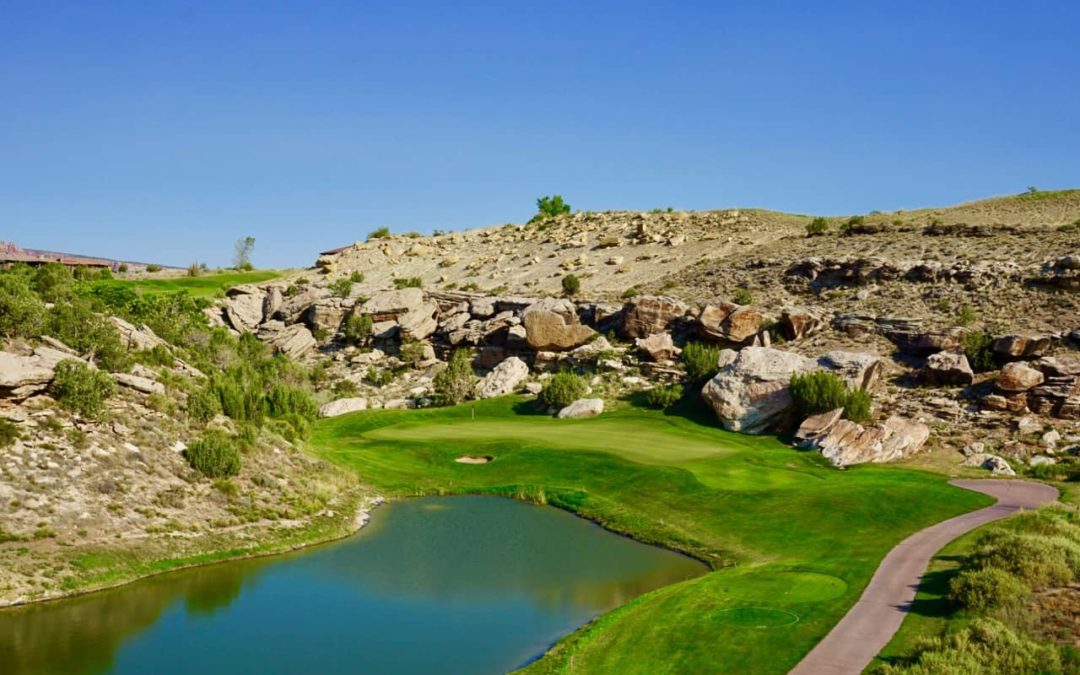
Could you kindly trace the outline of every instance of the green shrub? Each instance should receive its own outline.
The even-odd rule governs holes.
[[[587,388],[585,381],[578,375],[568,372],[562,372],[555,375],[546,383],[538,397],[539,401],[547,407],[559,409],[564,408],[585,395]]]
[[[384,226],[377,229],[369,233],[367,237],[368,241],[375,239],[380,239],[389,238],[391,235],[389,228]]]
[[[362,271],[356,270],[358,271],[353,271],[348,279],[354,283],[361,283],[365,280],[365,276]]]
[[[148,264],[145,269],[149,273],[153,273],[160,272],[163,268],[157,264]]]
[[[51,386],[52,393],[60,405],[88,417],[98,417],[104,410],[105,401],[115,393],[115,384],[112,378],[106,373],[93,368],[81,360],[75,359],[66,359],[59,362],[55,369],[55,376]]]
[[[857,229],[865,224],[865,217],[860,215],[861,216],[853,216],[843,223],[840,228],[841,235],[847,236],[854,234]]]
[[[970,560],[969,566],[974,569],[992,568],[1008,572],[1032,589],[1037,590],[1053,586],[1065,586],[1073,581],[1080,565],[1080,544],[1064,538],[1048,537],[1035,534],[1024,534],[995,530],[985,534],[980,538],[977,552]]]
[[[68,302],[56,304],[48,313],[46,330],[52,335],[80,353],[89,353],[94,361],[104,368],[111,371],[125,371],[130,365],[130,355],[122,343],[118,332],[114,325],[105,318],[94,311],[90,301],[83,298],[75,298]]]
[[[580,292],[581,284],[580,280],[575,274],[568,274],[563,277],[561,282],[563,293],[567,296],[574,296]]]
[[[565,202],[562,196],[558,195],[546,196],[537,199],[537,214],[529,221],[532,222],[571,213],[571,206]]]
[[[189,395],[187,401],[187,410],[189,417],[197,421],[206,422],[210,421],[217,415],[222,413],[222,409],[218,394],[212,387],[205,387],[197,390]]]
[[[16,441],[21,439],[21,434],[17,425],[6,418],[0,418],[0,448],[5,448],[13,445]]]
[[[32,289],[29,282],[24,275],[9,271],[0,274],[0,337],[26,337],[39,335],[44,324],[46,313],[45,306]]]
[[[687,377],[692,384],[697,385],[702,384],[716,375],[719,370],[718,364],[720,352],[719,347],[699,342],[691,342],[686,344],[680,355],[680,359],[684,365]]]
[[[389,370],[383,370],[372,368],[367,371],[362,380],[367,384],[374,387],[385,387],[393,381],[394,373]]]
[[[802,418],[840,408],[844,410],[843,417],[859,424],[869,419],[872,407],[872,397],[870,393],[860,389],[850,389],[844,381],[835,373],[824,371],[814,371],[809,373],[793,375],[790,382],[790,392],[796,413]]]
[[[745,288],[737,288],[733,296],[733,303],[740,305],[749,305],[753,303],[753,298],[751,292]]]
[[[640,290],[635,287],[630,287],[623,291],[621,298],[625,299],[629,299],[641,294]]]
[[[811,222],[806,225],[807,236],[817,236],[825,234],[828,230],[829,225],[827,219],[823,217],[815,217]]]
[[[645,401],[650,407],[658,409],[665,409],[674,405],[680,401],[684,393],[683,385],[677,384],[665,386],[658,386],[648,390],[645,393]]]
[[[353,282],[350,278],[342,277],[329,284],[329,289],[333,295],[339,298],[347,298],[351,293]]]
[[[982,331],[974,331],[965,335],[963,341],[964,351],[972,368],[979,373],[996,369],[992,348],[993,337]]]
[[[221,478],[238,475],[241,467],[241,455],[233,440],[220,431],[210,430],[202,438],[192,443],[185,452],[186,458],[191,466],[209,478]]]
[[[351,380],[344,379],[336,381],[332,387],[332,391],[337,398],[342,398],[355,397],[358,393],[358,388],[356,383]]]
[[[372,332],[373,322],[371,316],[367,314],[358,313],[354,312],[348,315],[344,323],[343,330],[343,334],[346,340],[350,343],[359,346],[364,345],[371,336]]]
[[[53,303],[68,301],[73,296],[75,279],[71,271],[66,267],[56,262],[38,267],[34,272],[32,284],[33,289],[44,303]]]
[[[407,277],[403,278],[398,278],[394,279],[394,285],[396,289],[400,289],[413,287],[418,288],[422,288],[423,282],[421,278],[417,277]]]
[[[858,423],[865,423],[870,417],[872,409],[872,395],[867,391],[860,389],[855,389],[850,391],[847,401],[845,403],[843,417],[851,421]]]
[[[974,620],[969,627],[943,637],[930,639],[922,645],[914,662],[908,665],[885,665],[877,672],[887,675],[950,675],[955,674],[1010,675],[1063,672],[1059,655],[1054,645],[1044,645],[1018,635],[997,620],[980,618]]]
[[[1013,575],[1003,570],[995,568],[964,570],[950,580],[948,598],[961,607],[972,611],[981,612],[994,607],[1010,604],[1025,598],[1029,593],[1029,589]]]
[[[122,263],[118,266],[117,271],[122,274],[126,274],[129,270],[129,266],[125,263]]]
[[[446,368],[440,371],[434,379],[435,400],[438,405],[456,405],[472,397],[474,393],[476,380],[471,364],[472,356],[471,352],[465,349],[459,349],[454,351]]]
[[[416,340],[411,340],[402,343],[399,348],[399,357],[407,364],[414,367],[423,361],[424,353],[424,344]]]
[[[976,311],[969,305],[963,305],[959,310],[956,320],[956,325],[958,326],[965,327],[971,325],[977,317]]]

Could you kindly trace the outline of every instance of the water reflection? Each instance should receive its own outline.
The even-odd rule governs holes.
[[[656,587],[702,574],[705,568],[693,560],[621,538],[563,512],[489,497],[415,499],[383,507],[360,536],[293,555],[223,564],[160,576],[115,590],[44,605],[0,611],[0,671],[14,675],[46,673],[419,672],[500,672],[517,665],[569,630],[596,615]]]

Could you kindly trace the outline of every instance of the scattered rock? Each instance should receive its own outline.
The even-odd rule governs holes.
[[[604,403],[603,399],[595,398],[589,399],[580,399],[561,409],[556,416],[560,419],[576,419],[592,417],[600,415],[604,410]]]
[[[368,406],[367,399],[360,397],[349,397],[335,400],[322,405],[319,410],[320,417],[334,417],[353,412],[366,410]]]
[[[668,361],[673,359],[682,351],[676,347],[670,334],[666,332],[655,333],[645,338],[637,338],[635,341],[635,346],[650,359],[655,362],[659,362]]]
[[[165,394],[165,388],[163,384],[151,379],[128,373],[114,373],[113,376],[116,381],[123,386],[148,394]]]
[[[892,461],[910,456],[918,452],[929,438],[930,430],[925,424],[898,416],[891,416],[878,427],[867,427],[841,418],[835,413],[843,411],[833,411],[807,420],[807,428],[800,427],[799,435],[803,436],[800,447],[819,450],[834,466],[843,467],[859,463]]]
[[[920,377],[924,383],[934,386],[967,386],[973,383],[974,373],[966,356],[961,350],[939,352],[929,356],[920,373]]]
[[[961,464],[964,466],[976,466],[988,470],[994,475],[1009,476],[1015,476],[1016,474],[1007,461],[995,455],[984,453],[979,453],[969,457]]]
[[[1017,359],[1041,356],[1047,352],[1051,345],[1051,338],[1045,335],[1035,336],[1028,336],[1016,334],[1010,334],[996,337],[992,344],[992,349],[995,354],[1004,359]]]
[[[29,357],[16,355],[8,352],[0,352],[0,397],[12,398],[17,400],[26,398],[45,389],[54,378],[54,372],[53,368],[45,364],[40,357],[33,356]]]
[[[619,333],[626,338],[644,338],[654,333],[666,331],[670,323],[686,314],[690,308],[684,303],[674,298],[662,296],[637,296],[624,307],[622,325]]]
[[[1011,362],[1005,365],[995,381],[995,387],[1001,392],[1008,394],[1024,392],[1028,391],[1043,383],[1044,379],[1043,373],[1022,362]]]

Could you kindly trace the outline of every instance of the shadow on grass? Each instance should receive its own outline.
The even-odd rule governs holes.
[[[549,416],[547,409],[537,400],[521,400],[512,404],[511,409],[515,415],[528,416]]]

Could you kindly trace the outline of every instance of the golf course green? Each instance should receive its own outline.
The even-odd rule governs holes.
[[[841,617],[860,595],[882,557],[905,536],[939,521],[992,503],[991,498],[947,485],[945,476],[892,466],[866,465],[839,472],[815,453],[799,452],[771,437],[754,437],[723,431],[699,403],[664,413],[623,404],[598,418],[562,421],[537,413],[525,399],[509,397],[449,408],[363,412],[320,421],[312,438],[313,453],[354,470],[367,485],[387,497],[460,494],[494,494],[556,505],[644,542],[663,545],[697,557],[715,569],[708,575],[655,590],[602,616],[557,643],[543,658],[527,667],[527,672],[787,672]],[[469,464],[454,461],[461,456],[491,456],[489,463]]]
[[[121,278],[95,282],[98,285],[112,285],[129,288],[140,294],[166,294],[184,291],[196,298],[211,298],[219,296],[227,289],[237,285],[263,282],[279,277],[282,273],[272,270],[256,270],[254,271],[235,271],[216,273],[210,273],[194,277],[185,276],[166,278],[127,279]]]

